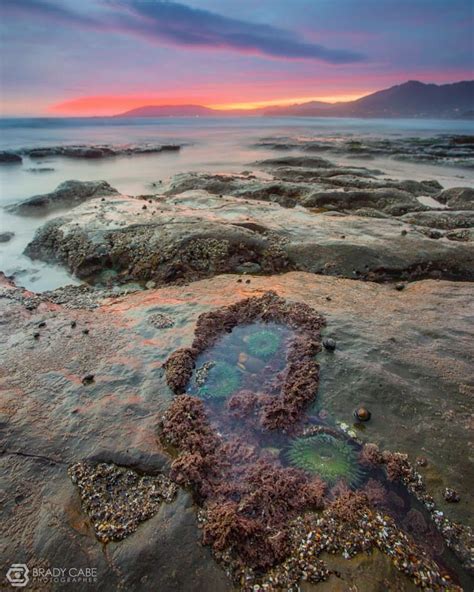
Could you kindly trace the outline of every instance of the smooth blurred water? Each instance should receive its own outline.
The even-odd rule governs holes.
[[[152,183],[166,180],[177,173],[189,171],[236,172],[252,168],[252,162],[275,155],[275,151],[253,148],[252,144],[264,137],[315,137],[324,138],[429,136],[452,133],[474,133],[474,122],[461,120],[314,118],[271,118],[257,117],[235,118],[186,118],[137,119],[91,118],[59,119],[0,119],[0,149],[5,150],[60,145],[83,144],[184,144],[182,151],[97,159],[76,159],[55,157],[39,159],[24,158],[23,164],[0,165],[0,207],[34,195],[50,192],[65,180],[105,180],[121,192],[133,195],[157,192]],[[53,288],[71,281],[70,276],[61,270],[32,262],[21,254],[38,226],[44,222],[44,218],[30,219],[10,215],[0,210],[0,231],[12,230],[17,234],[12,241],[0,245],[0,269],[9,274],[15,273],[20,283],[34,290]],[[394,178],[437,179],[446,187],[473,183],[468,170],[424,164],[405,163],[386,158],[370,159],[369,167],[380,168]],[[360,166],[369,164],[363,159],[346,159],[329,155],[332,161]],[[32,168],[46,168],[52,170],[33,173]]]

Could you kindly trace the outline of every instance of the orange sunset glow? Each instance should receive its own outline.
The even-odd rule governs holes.
[[[332,103],[354,100],[366,95],[371,91],[334,95],[302,96],[277,99],[244,101],[233,102],[228,100],[219,101],[209,96],[201,95],[162,97],[164,96],[142,95],[125,96],[117,95],[103,95],[82,97],[65,101],[51,105],[48,110],[51,114],[77,116],[100,115],[108,116],[116,114],[145,105],[166,106],[197,104],[218,110],[249,110],[275,106],[284,106],[313,101],[321,101]]]

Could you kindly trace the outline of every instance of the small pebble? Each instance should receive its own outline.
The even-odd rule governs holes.
[[[147,208],[146,204],[145,206],[144,204],[142,207],[142,210],[146,210]]]
[[[458,493],[453,489],[447,487],[444,491],[444,499],[449,503],[457,503],[460,501],[460,497]]]
[[[416,460],[416,464],[421,467],[423,467],[427,466],[428,462],[428,460],[424,457],[417,457]]]
[[[237,283],[242,283],[242,279],[239,278],[237,281]]]
[[[367,408],[363,407],[359,407],[354,411],[354,415],[357,420],[364,422],[369,421],[371,418],[371,413]]]
[[[326,296],[326,300],[328,301],[332,301],[332,298],[330,296]]]
[[[40,328],[42,328],[46,326],[46,322],[43,321],[39,323],[38,326]]]
[[[395,286],[395,288],[397,291],[401,291],[405,289],[405,284],[401,283],[397,283]]]
[[[87,329],[83,329],[82,332],[83,334],[88,335],[89,333],[89,329],[85,328]]]
[[[336,348],[336,342],[334,339],[330,338],[324,338],[322,342],[323,345],[326,350],[330,351],[334,351]]]
[[[248,284],[252,283],[251,282],[250,278],[249,280],[248,278],[245,283]]]
[[[76,321],[71,321],[70,326],[72,327],[70,328],[75,328],[77,324]]]
[[[401,232],[402,237],[403,236],[406,236],[407,234],[407,230],[403,229]]]
[[[91,384],[93,381],[94,383],[94,376],[93,374],[89,374],[85,376],[84,376],[82,380],[82,384],[84,385]]]
[[[35,332],[34,334],[33,332],[33,338],[35,339],[39,339],[40,335],[40,333],[39,332]]]

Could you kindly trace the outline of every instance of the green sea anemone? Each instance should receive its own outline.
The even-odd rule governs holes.
[[[264,359],[267,359],[271,357],[276,353],[280,346],[281,338],[276,332],[264,329],[250,335],[247,339],[247,345],[249,353],[253,356]]]
[[[241,375],[238,369],[234,366],[223,361],[215,361],[208,369],[204,384],[198,387],[198,394],[204,398],[218,399],[227,397],[239,389],[241,379]]]
[[[350,444],[331,435],[322,433],[311,436],[295,439],[291,444],[287,453],[288,460],[293,466],[318,475],[331,486],[341,480],[345,480],[348,486],[355,487],[363,480],[364,472],[358,463],[356,451]]]

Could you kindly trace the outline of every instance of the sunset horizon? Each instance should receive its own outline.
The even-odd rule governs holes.
[[[471,463],[474,325],[474,0],[0,0],[0,423],[2,427],[2,590],[51,590],[57,592],[268,592],[323,591],[460,592],[474,590],[474,474]]]
[[[196,104],[219,110],[234,109],[250,110],[254,108],[291,105],[311,101],[338,102],[356,99],[410,80],[439,84],[472,79],[469,22],[461,15],[468,10],[468,1],[459,0],[449,5],[438,0],[429,5],[402,0],[385,2],[383,11],[371,0],[362,4],[356,17],[350,10],[350,0],[321,1],[317,5],[307,0],[299,0],[300,10],[292,10],[284,0],[261,2],[257,11],[250,0],[234,4],[209,0],[182,2],[127,0],[100,1],[88,0],[79,4],[70,0],[4,0],[0,7],[5,56],[0,65],[2,86],[0,115],[4,117],[109,116],[144,105]],[[39,42],[31,53],[32,37]],[[442,43],[443,53],[435,51]],[[403,41],[398,33],[403,30]]]

